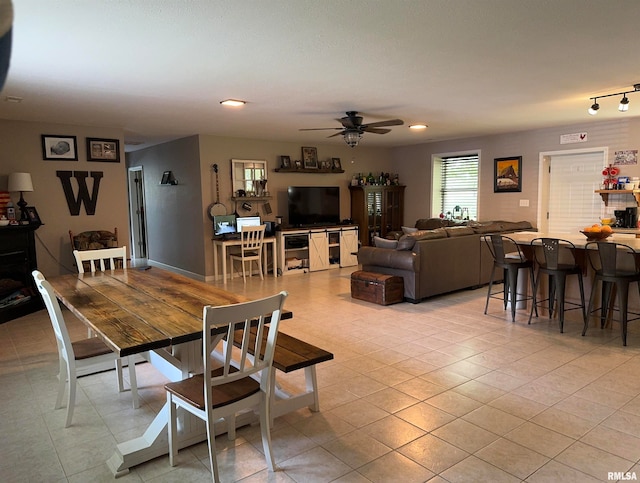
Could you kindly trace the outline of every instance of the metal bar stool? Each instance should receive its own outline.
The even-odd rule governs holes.
[[[628,312],[628,305],[629,285],[635,281],[638,285],[638,292],[640,296],[640,254],[631,247],[625,244],[613,242],[597,241],[599,242],[590,242],[585,245],[591,265],[595,273],[588,312],[588,316],[600,309],[601,330],[604,326],[610,311],[619,311],[619,320],[621,324],[621,334],[623,345],[627,346],[627,326],[629,321],[640,319],[640,313]],[[601,308],[593,308],[598,280],[602,286]],[[611,305],[612,291],[614,287],[617,293],[618,309]],[[597,261],[588,250],[597,245]],[[585,321],[582,335],[585,336],[588,326],[588,317]],[[629,320],[629,314],[636,316]]]
[[[488,308],[489,302],[491,298],[502,298],[504,310],[506,310],[508,301],[511,305],[511,309],[512,321],[515,322],[516,304],[529,300],[533,300],[533,307],[537,315],[537,307],[535,303],[535,293],[531,296],[522,293],[518,299],[517,286],[518,272],[522,269],[528,270],[532,287],[534,286],[534,282],[533,261],[526,258],[519,247],[513,239],[507,236],[499,234],[486,234],[484,239],[494,259],[488,290],[484,313],[486,316]],[[503,290],[492,292],[495,274],[496,269],[503,269]]]
[[[542,237],[531,240],[532,249],[538,269],[533,291],[536,297],[529,316],[529,325],[534,313],[534,306],[544,308],[545,301],[549,314],[549,318],[553,318],[554,310],[556,301],[560,325],[560,332],[563,333],[564,325],[564,314],[566,310],[582,309],[583,323],[587,321],[582,272],[582,267],[576,262],[576,247],[572,242],[562,239]],[[566,278],[570,275],[576,275],[578,279],[581,303],[570,302],[565,300]],[[549,280],[548,295],[547,299],[537,299],[537,294],[542,274],[547,274]]]

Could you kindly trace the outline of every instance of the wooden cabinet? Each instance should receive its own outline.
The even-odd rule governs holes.
[[[40,226],[34,224],[14,226],[0,227],[0,323],[8,321],[39,310],[43,307],[42,299],[35,286],[31,273],[37,266],[34,231]]]
[[[279,254],[278,259],[278,270],[281,275],[296,273],[304,273],[342,267],[357,266],[358,234],[357,226],[350,226],[303,229],[287,229],[277,232],[277,238]]]
[[[372,245],[373,236],[385,237],[387,233],[400,230],[403,224],[404,204],[404,194],[405,186],[350,186],[351,200],[351,218],[359,227],[360,241],[363,246]]]

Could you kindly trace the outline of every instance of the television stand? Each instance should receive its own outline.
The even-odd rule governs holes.
[[[307,227],[309,228],[283,228],[276,233],[279,254],[278,261],[278,270],[283,276],[295,273],[303,273],[357,265],[358,235],[358,227],[354,225],[340,225],[320,226]]]

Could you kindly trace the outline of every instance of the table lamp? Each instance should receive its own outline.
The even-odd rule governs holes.
[[[20,222],[28,222],[28,217],[26,211],[27,202],[23,199],[23,192],[33,192],[33,186],[30,173],[19,173],[10,173],[8,180],[8,191],[13,192],[20,192],[20,201],[17,203],[21,211],[21,215]]]

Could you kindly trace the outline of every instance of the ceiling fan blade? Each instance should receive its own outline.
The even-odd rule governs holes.
[[[367,126],[361,128],[361,131],[379,134],[384,134],[389,132],[392,130],[388,129],[374,128]]]
[[[327,137],[329,138],[337,136],[344,134],[344,132],[340,132],[335,134],[334,134],[330,136]]]
[[[398,119],[392,119],[394,120],[381,121],[379,122],[369,123],[363,126],[364,127],[377,127],[390,126],[403,125],[404,123],[402,120]]]
[[[338,127],[332,127],[330,128],[303,128],[298,130],[301,131],[305,131],[322,130],[341,130],[344,128]]]

